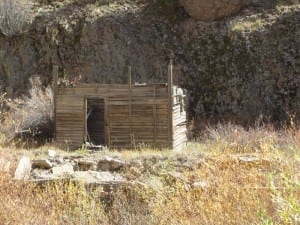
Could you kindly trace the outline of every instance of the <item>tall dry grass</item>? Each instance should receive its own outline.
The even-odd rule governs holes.
[[[0,174],[0,181],[1,186],[0,193],[0,218],[1,224],[31,225],[46,224],[56,225],[65,224],[80,224],[84,225],[97,224],[106,224],[103,208],[97,201],[93,194],[86,191],[84,186],[81,184],[75,184],[72,182],[62,182],[54,183],[42,186],[21,182],[17,182],[10,179],[4,174]]]
[[[223,151],[230,151],[243,153],[250,152],[257,152],[257,153],[266,151],[279,150],[286,153],[295,153],[300,147],[300,130],[299,126],[295,122],[291,120],[289,126],[279,127],[281,128],[276,128],[271,124],[260,123],[256,123],[252,126],[247,127],[229,122],[230,123],[218,123],[214,125],[207,125],[202,129],[201,134],[194,138],[195,141],[207,144],[211,144],[214,145],[214,148]]]
[[[257,127],[249,130],[229,124],[207,129],[207,139],[197,143],[190,144],[186,152],[169,152],[171,156],[165,160],[153,160],[153,164],[141,175],[146,179],[159,180],[163,185],[148,186],[138,182],[134,185],[123,186],[106,196],[97,192],[87,191],[82,184],[75,184],[71,182],[55,182],[42,186],[13,181],[10,174],[5,173],[0,174],[0,202],[5,204],[0,204],[0,220],[5,224],[73,224],[137,225],[141,224],[154,225],[219,225],[238,225],[242,224],[269,225],[295,225],[300,224],[300,159],[299,132],[296,128],[279,131],[269,128]],[[200,155],[194,152],[205,153],[206,157],[200,160],[199,164],[192,169],[179,166],[175,167],[173,162],[179,157],[182,163],[195,162]],[[144,154],[133,152],[134,158],[143,157],[153,158],[162,155],[158,152],[150,151]],[[167,172],[179,172],[185,179],[178,179]],[[118,153],[119,158],[124,153]],[[130,158],[127,151],[126,158]],[[160,164],[159,170],[156,163]],[[125,168],[123,175],[127,173]]]

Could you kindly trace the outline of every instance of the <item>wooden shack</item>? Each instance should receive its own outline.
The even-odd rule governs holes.
[[[57,144],[67,144],[71,150],[81,147],[85,143],[106,146],[111,149],[121,149],[136,148],[142,145],[157,148],[179,149],[183,147],[187,140],[186,135],[186,113],[184,103],[184,93],[182,89],[173,85],[172,65],[170,65],[168,70],[168,84],[157,84],[133,85],[131,79],[131,74],[129,71],[128,84],[81,84],[63,87],[59,86],[55,87],[55,133]]]

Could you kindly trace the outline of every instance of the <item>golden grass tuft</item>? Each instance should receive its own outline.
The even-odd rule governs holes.
[[[105,218],[103,210],[100,204],[98,204],[92,193],[87,192],[82,184],[75,184],[72,182],[55,182],[42,186],[38,186],[34,184],[14,181],[5,175],[1,173],[0,180],[1,187],[0,192],[0,218],[1,224],[16,224],[20,225],[37,224],[51,224],[55,225],[62,224],[105,224]]]

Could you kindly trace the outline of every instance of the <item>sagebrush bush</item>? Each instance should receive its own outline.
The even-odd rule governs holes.
[[[5,36],[9,36],[9,37],[17,35],[25,31],[27,27],[30,23],[32,15],[32,11],[31,11],[33,3],[32,0],[0,0],[0,30]]]
[[[28,95],[24,95],[19,98],[14,99],[10,99],[2,95],[0,106],[3,105],[0,109],[2,113],[0,115],[0,132],[2,135],[5,142],[9,142],[18,136],[23,135],[23,134],[28,136],[33,137],[37,135],[42,136],[48,136],[52,134],[53,120],[53,111],[54,107],[53,92],[50,86],[46,87],[43,87],[38,77],[30,80],[32,88],[29,91]]]

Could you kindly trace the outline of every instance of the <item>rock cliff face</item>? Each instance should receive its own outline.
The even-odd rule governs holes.
[[[57,1],[37,6],[35,21],[28,33],[12,38],[7,38],[0,34],[0,91],[6,91],[11,95],[16,95],[25,90],[29,77],[39,75],[45,84],[51,81],[51,71],[54,63],[60,66],[60,76],[72,77],[81,74],[84,82],[126,83],[126,65],[131,64],[135,81],[142,82],[167,82],[167,65],[170,58],[174,58],[176,82],[189,91],[190,115],[211,116],[250,119],[257,119],[261,114],[277,120],[287,119],[289,113],[300,114],[300,85],[299,44],[300,4],[296,3],[266,10],[262,8],[248,8],[233,17],[213,22],[204,22],[190,18],[177,0],[159,1],[146,0],[142,1],[107,1],[79,0],[64,3]]]

